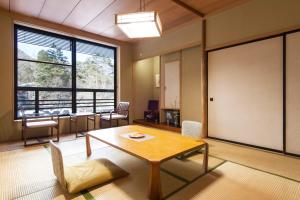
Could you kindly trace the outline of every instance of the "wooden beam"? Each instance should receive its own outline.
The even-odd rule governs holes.
[[[196,9],[185,3],[180,0],[172,0],[173,2],[182,7],[190,11],[199,16],[203,18],[205,15],[203,13]]]
[[[206,21],[204,18],[202,21],[202,34],[201,53],[201,113],[202,129],[202,133],[204,138],[206,138],[208,135],[208,66],[207,62],[206,43]]]

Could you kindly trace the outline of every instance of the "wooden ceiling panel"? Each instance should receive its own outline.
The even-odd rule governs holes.
[[[189,14],[188,14],[178,17],[175,18],[170,21],[164,25],[164,30],[168,30],[181,25],[193,20],[197,18],[197,16]]]
[[[181,0],[190,6],[200,11],[205,14],[210,14],[219,10],[232,7],[233,6],[243,3],[250,0]]]
[[[9,0],[0,0],[0,7],[5,9],[9,10]]]
[[[140,10],[140,0],[9,0],[0,0],[0,7],[4,8],[13,12],[17,12],[28,16],[35,17],[72,27],[82,30],[112,38],[133,42],[137,40],[127,38],[125,34],[115,25],[115,14],[119,14],[132,12],[136,12]],[[218,12],[242,4],[251,0],[180,0],[188,6],[183,5],[179,2],[176,3],[172,0],[145,0],[145,10],[148,11],[153,10],[158,11],[162,24],[163,32],[169,29],[175,28],[194,19],[199,17],[193,10],[195,10],[205,14],[205,15]],[[188,9],[189,6],[193,9]]]
[[[166,30],[171,28],[179,24],[180,24],[184,23],[193,19],[197,16],[192,13],[189,11],[175,4],[170,1],[156,1],[155,0],[148,2],[146,5],[146,10],[154,10],[158,11],[162,24],[163,30]]]
[[[102,33],[113,26],[115,26],[115,14],[122,13],[130,12],[134,12],[138,10],[139,8],[139,2],[136,0],[117,0],[110,6],[106,9],[98,16],[91,22],[86,26],[82,30],[100,33]]]
[[[38,17],[41,10],[42,9],[44,4],[46,0],[32,0],[28,1],[26,0],[10,0],[10,7],[11,11],[18,12],[16,13],[21,13],[25,15],[34,17]]]
[[[102,35],[109,37],[111,37],[115,38],[119,40],[125,41],[129,41],[129,38],[116,26],[112,26],[112,27],[108,29],[101,34]]]
[[[66,19],[63,23],[65,25],[71,26],[80,29],[84,27],[86,25],[92,20],[103,12],[107,7],[114,2],[116,1],[114,0],[100,0],[102,1],[96,0],[81,0],[80,2],[72,12]]]
[[[176,27],[176,26],[187,22],[198,17],[198,16],[187,10],[175,4],[170,4],[173,6],[169,8],[171,9],[166,10],[159,15],[162,22],[163,28],[165,30],[167,30]]]
[[[62,23],[67,16],[69,15],[72,10],[77,4],[80,0],[69,0],[65,1],[57,0],[47,0],[44,5],[39,17],[43,19],[51,21],[57,23]]]

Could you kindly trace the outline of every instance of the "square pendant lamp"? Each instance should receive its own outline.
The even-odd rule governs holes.
[[[160,37],[162,33],[162,27],[160,19],[157,12],[155,11],[144,11],[142,12],[131,13],[123,14],[119,14],[115,15],[115,24],[130,38],[143,38],[156,37]]]

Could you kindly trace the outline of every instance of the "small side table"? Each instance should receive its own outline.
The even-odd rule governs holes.
[[[86,113],[71,113],[69,116],[70,121],[70,125],[69,130],[70,128],[70,134],[72,134],[72,124],[76,125],[75,126],[75,130],[76,138],[85,136],[84,133],[79,133],[78,130],[78,118],[81,118],[86,117],[86,127],[87,127],[86,131],[89,131],[89,121],[93,121],[94,125],[94,129],[96,129],[96,114],[94,113],[84,112]]]

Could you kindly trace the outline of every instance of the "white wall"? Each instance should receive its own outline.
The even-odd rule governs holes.
[[[299,13],[300,4],[300,0],[252,0],[247,3],[215,15],[209,16],[207,20],[207,48],[213,48],[223,46],[226,44],[236,43],[245,40],[255,38],[279,32],[284,30],[298,28],[300,27],[300,11]]]
[[[160,38],[145,39],[138,42],[134,45],[134,59],[137,60],[148,58],[150,57],[162,55],[177,51],[186,48],[192,47],[201,43],[201,36],[202,32],[201,23],[202,23],[200,18],[185,24],[163,33],[162,37]]]
[[[182,50],[181,71],[181,82],[182,86],[181,95],[181,120],[190,120],[197,121],[201,122],[201,71],[201,65],[200,46],[194,47]]]
[[[154,99],[160,100],[159,99],[159,88],[155,88],[154,75],[154,74],[158,72],[159,66],[159,57],[155,57],[147,59],[146,59],[135,62],[133,66],[133,103],[134,107],[133,112],[133,119],[143,119],[144,117],[144,111],[146,111],[148,107],[148,101]]]

